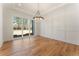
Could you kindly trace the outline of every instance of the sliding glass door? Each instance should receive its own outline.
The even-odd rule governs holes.
[[[29,32],[32,36],[33,33],[32,22],[33,24],[32,20],[23,19],[23,36],[25,36],[29,35]]]
[[[30,35],[33,35],[34,34],[33,30],[34,30],[33,26],[34,27],[33,23],[34,24],[33,20],[29,20],[24,18],[18,17],[14,16],[16,17],[13,17],[12,21],[13,25],[13,38],[24,37],[24,36],[28,36],[30,32]]]

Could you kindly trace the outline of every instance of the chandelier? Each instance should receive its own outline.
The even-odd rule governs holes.
[[[32,18],[36,20],[44,19],[45,18],[41,16],[39,9],[39,4],[38,2],[37,9],[35,16]]]

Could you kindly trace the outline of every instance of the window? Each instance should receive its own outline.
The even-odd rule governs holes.
[[[34,33],[34,21],[33,20],[29,20],[25,18],[18,17],[14,16],[12,20],[13,26],[13,36],[14,38],[18,37],[22,37],[22,34],[24,36],[28,36],[29,35],[29,31],[32,36]],[[29,29],[30,26],[30,31]]]

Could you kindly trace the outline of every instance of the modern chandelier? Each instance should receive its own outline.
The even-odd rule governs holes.
[[[34,15],[33,19],[38,20],[43,19],[44,21],[44,18],[45,17],[41,16],[39,9],[39,4],[38,2],[37,9],[35,16]]]

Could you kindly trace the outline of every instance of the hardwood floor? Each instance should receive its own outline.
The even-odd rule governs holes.
[[[2,48],[0,48],[0,55],[3,56],[74,56],[72,55],[76,56],[74,55],[79,55],[79,46],[77,45],[75,45],[63,42],[52,39],[47,38],[39,36],[35,37],[34,39],[28,40],[29,39],[21,40],[17,40],[4,43],[4,44]]]

